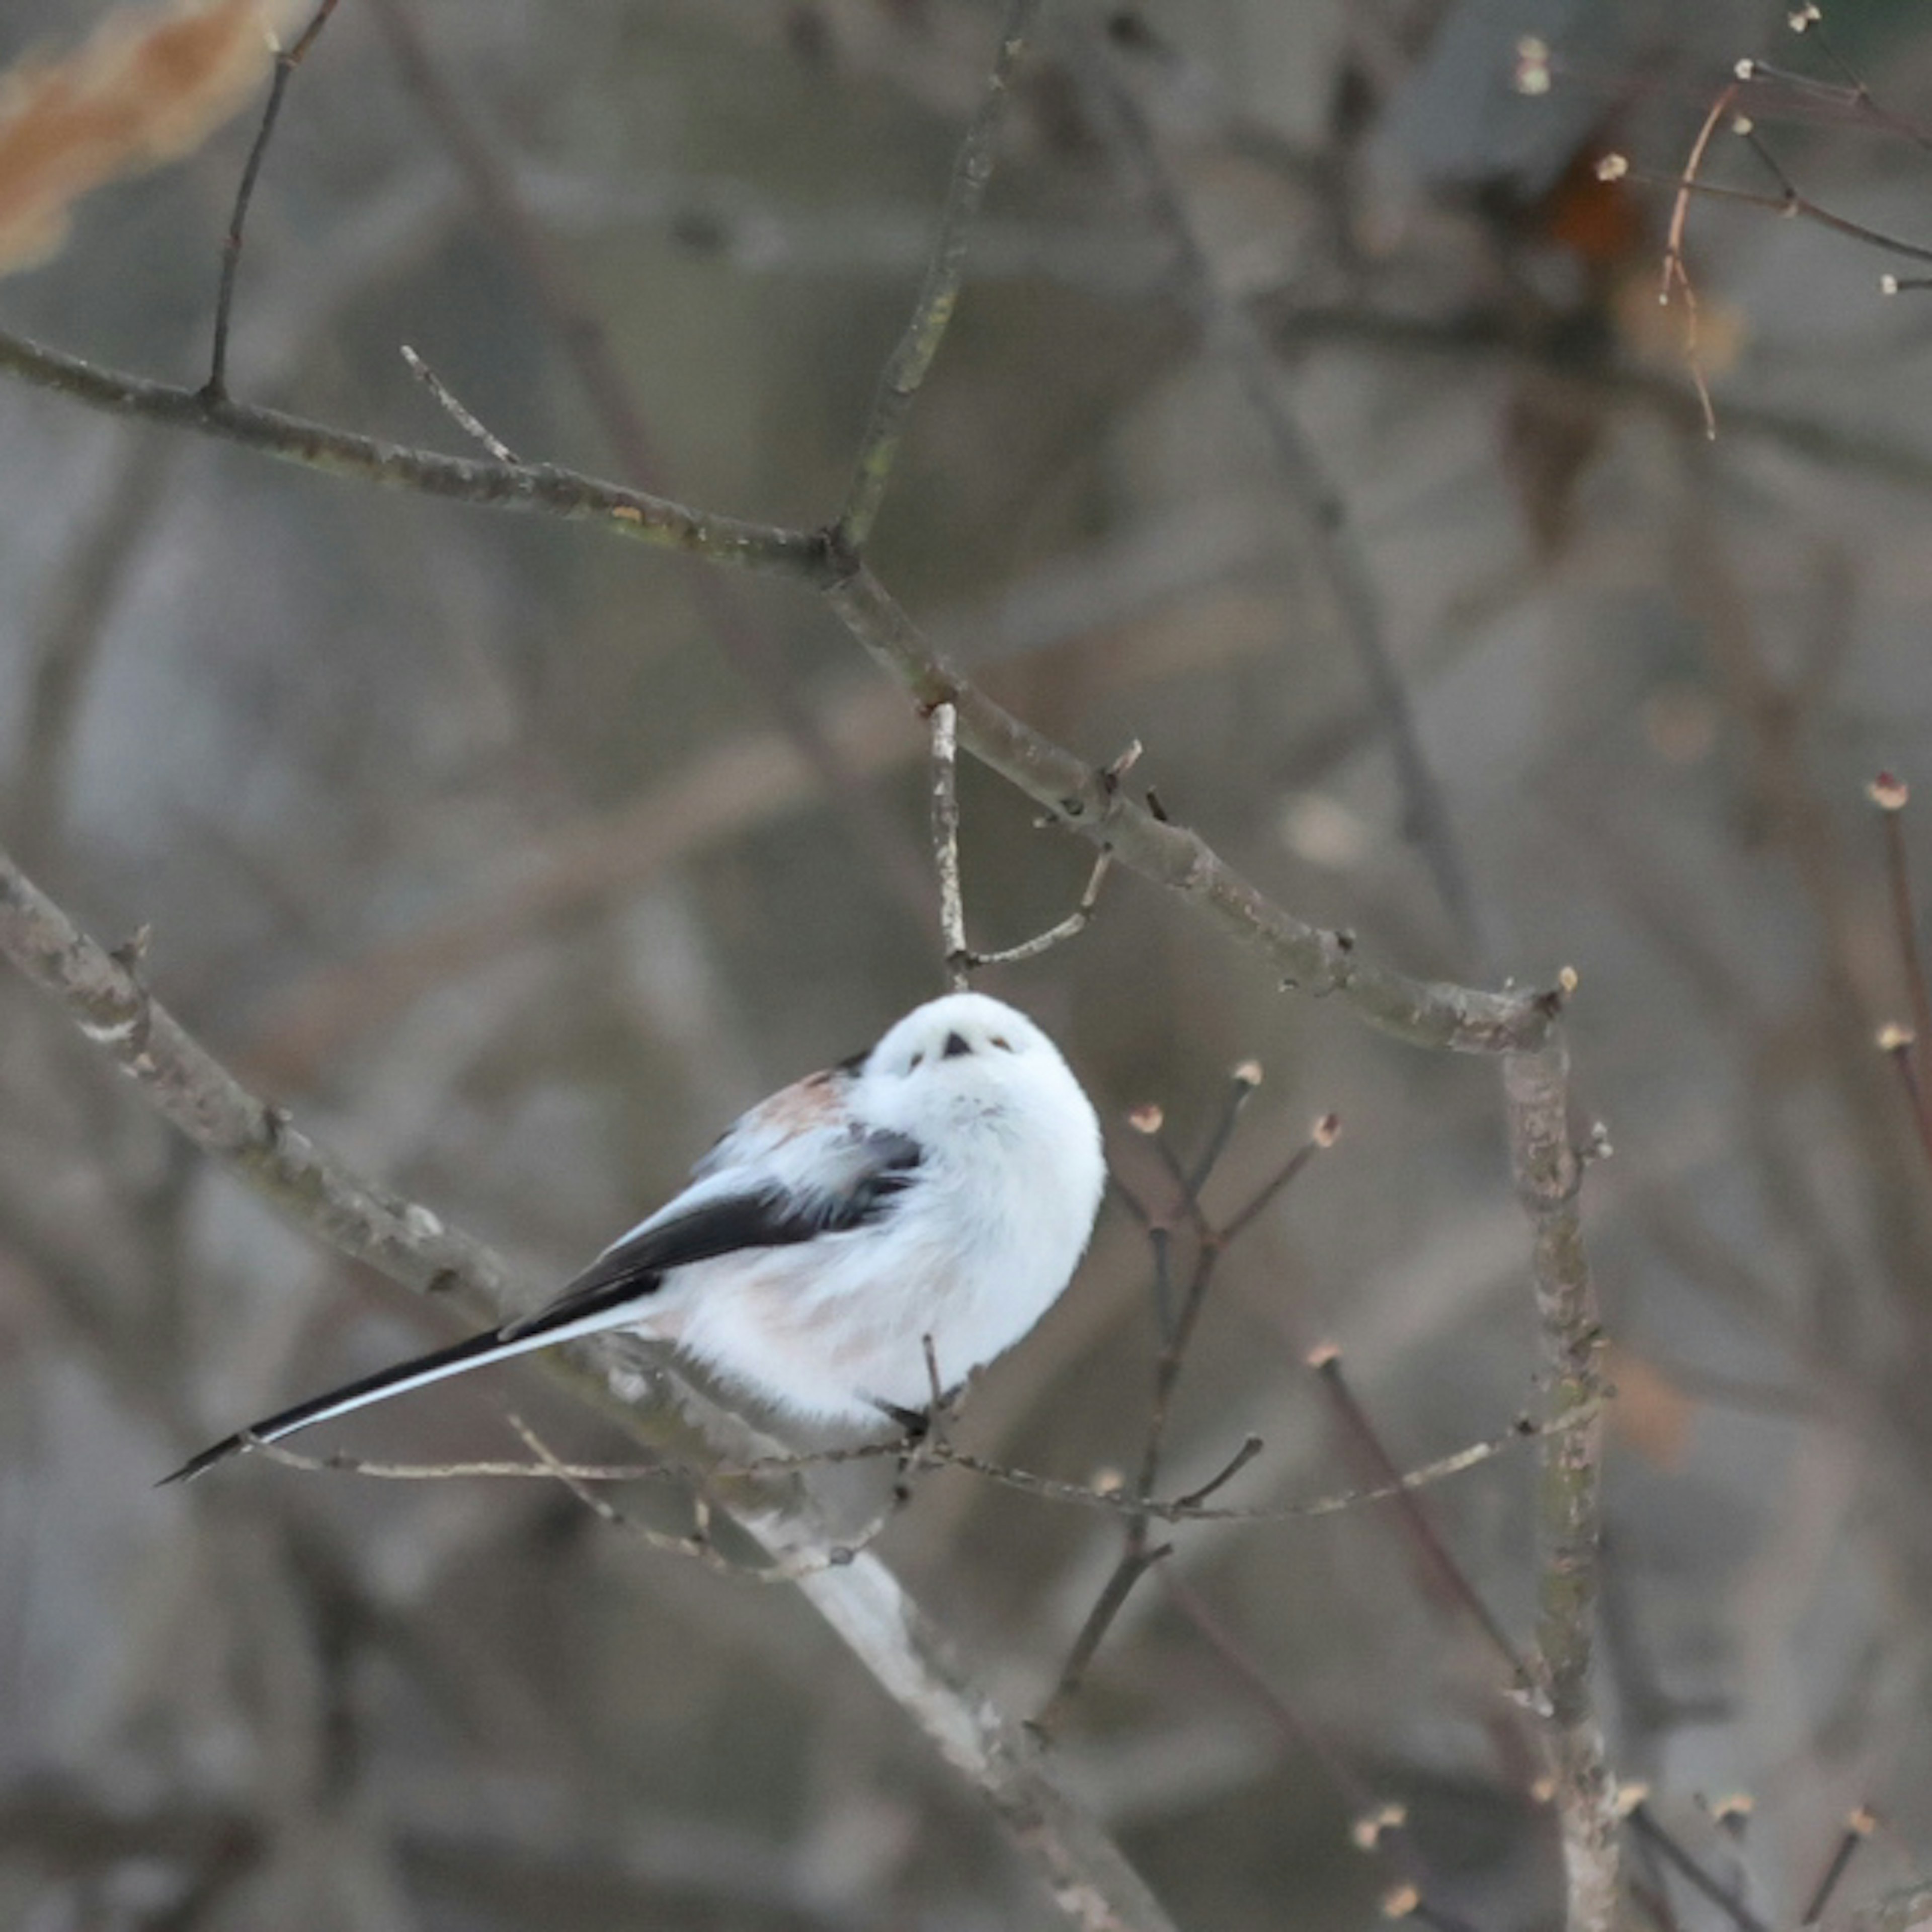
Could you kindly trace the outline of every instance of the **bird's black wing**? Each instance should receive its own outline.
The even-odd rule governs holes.
[[[879,1220],[913,1180],[922,1159],[918,1143],[896,1133],[874,1132],[854,1137],[855,1157],[835,1191],[809,1196],[772,1187],[745,1192],[723,1192],[661,1219],[650,1220],[608,1250],[542,1309],[508,1324],[501,1332],[505,1340],[537,1335],[655,1292],[664,1274],[675,1268],[742,1251],[794,1245],[824,1234],[856,1228]]]

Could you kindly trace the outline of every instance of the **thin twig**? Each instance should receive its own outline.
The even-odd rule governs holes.
[[[1740,1932],[1770,1932],[1770,1928],[1726,1887],[1708,1873],[1651,1814],[1646,1805],[1640,1802],[1628,1814],[1628,1822],[1633,1830],[1647,1840],[1691,1886],[1731,1919]]]
[[[1230,1244],[1240,1237],[1300,1174],[1317,1154],[1334,1147],[1342,1131],[1340,1116],[1331,1113],[1322,1116],[1316,1124],[1309,1139],[1246,1203],[1223,1223],[1220,1234],[1224,1244]]]
[[[468,101],[446,81],[405,0],[367,0],[378,28],[387,41],[404,83],[422,107],[467,188],[490,236],[521,275],[566,367],[614,454],[619,473],[646,490],[658,490],[664,480],[654,435],[636,389],[574,264],[530,210],[501,148],[475,118]],[[858,778],[802,697],[788,661],[768,627],[752,616],[736,590],[710,570],[692,570],[688,584],[706,628],[755,700],[765,706],[844,820],[867,862],[862,876],[879,882],[924,932],[930,915],[929,883],[914,842]],[[814,538],[820,555],[828,549],[821,536]]]
[[[817,586],[862,646],[916,704],[951,700],[959,706],[959,744],[1052,814],[1054,823],[1106,846],[1118,862],[1182,896],[1231,936],[1262,951],[1295,988],[1339,994],[1366,1022],[1416,1046],[1498,1054],[1534,1046],[1548,1034],[1556,1003],[1544,990],[1498,992],[1417,979],[1376,964],[1359,952],[1352,935],[1316,926],[1276,906],[1194,832],[1106,786],[1103,775],[996,704],[941,658],[869,570],[848,574],[831,560],[821,535],[702,513],[672,500],[551,466],[510,466],[398,446],[295,417],[106,370],[0,331],[0,371],[92,407],[207,434],[305,467],[480,506],[598,521],[608,532],[704,556],[707,561],[793,575]]]
[[[1008,965],[1033,959],[1078,936],[1090,922],[1097,907],[1100,891],[1112,863],[1112,853],[1103,849],[1096,859],[1086,884],[1072,911],[1051,928],[1015,946],[992,952],[969,951],[968,956],[968,969]]]
[[[1099,1646],[1140,1579],[1171,1552],[1172,1546],[1152,1543],[1151,1524],[1183,1520],[1200,1511],[1204,1501],[1259,1453],[1260,1443],[1251,1438],[1211,1480],[1164,1510],[1155,1507],[1164,1446],[1176,1390],[1228,1238],[1206,1219],[1198,1196],[1228,1142],[1230,1133],[1217,1129],[1192,1171],[1182,1166],[1165,1138],[1160,1108],[1150,1107],[1136,1111],[1136,1125],[1152,1138],[1180,1190],[1181,1208],[1195,1226],[1197,1246],[1194,1264],[1178,1310],[1171,1310],[1167,1230],[1161,1223],[1150,1223],[1148,1231],[1155,1263],[1154,1302],[1162,1338],[1138,1470],[1125,1508],[1127,1518],[1122,1552],[1078,1633],[1053,1691],[1034,1720],[1036,1730],[1048,1735],[1081,1688]],[[1257,1082],[1250,1065],[1238,1068],[1233,1084],[1244,1091],[1233,1105],[1237,1109]],[[1312,1139],[1304,1151],[1311,1154],[1324,1143]]]
[[[1049,1735],[1080,1690],[1098,1648],[1135,1586],[1151,1568],[1172,1552],[1172,1544],[1155,1544],[1150,1534],[1154,1514],[1143,1506],[1154,1497],[1160,1476],[1161,1454],[1173,1396],[1220,1252],[1210,1240],[1202,1240],[1184,1300],[1156,1364],[1154,1394],[1133,1497],[1141,1505],[1129,1514],[1121,1553],[1078,1634],[1051,1695],[1034,1720],[1036,1730]]]
[[[928,1459],[935,1467],[954,1468],[1041,1501],[1118,1515],[1144,1514],[1162,1523],[1212,1522],[1262,1524],[1318,1518],[1352,1511],[1431,1486],[1551,1435],[1584,1426],[1594,1418],[1593,1412],[1558,1417],[1539,1425],[1520,1419],[1497,1435],[1408,1470],[1388,1482],[1285,1503],[1240,1507],[1210,1505],[1205,1500],[1252,1460],[1246,1443],[1216,1478],[1183,1498],[1142,1499],[1123,1490],[1098,1488],[991,1461],[947,1443],[934,1448]],[[631,1464],[565,1462],[560,1467],[576,1481],[607,1486],[664,1480],[684,1483],[758,1481],[857,1462],[896,1460],[904,1453],[902,1443],[883,1442],[720,1464],[707,1472],[670,1460]],[[256,1443],[250,1450],[292,1469],[400,1482],[545,1479],[557,1472],[524,1462],[488,1459],[402,1464],[338,1453],[319,1454],[296,1450],[283,1444]]]
[[[1839,1843],[1813,1891],[1801,1918],[1802,1926],[1814,1925],[1822,1916],[1838,1888],[1857,1852],[1869,1840],[1877,1823],[1875,1814],[1868,1806],[1860,1806],[1850,1815]]]
[[[1801,218],[1891,254],[1920,262],[1932,262],[1932,250],[1834,213],[1804,195],[1748,119],[1741,116],[1733,127],[1779,185],[1779,194],[1771,205],[1774,212],[1789,218]]]
[[[533,1299],[499,1258],[425,1209],[374,1187],[242,1087],[148,992],[132,969],[89,940],[0,852],[0,947],[29,978],[64,1005],[84,1035],[136,1079],[160,1112],[286,1217],[316,1238],[414,1287],[500,1316]],[[944,1640],[870,1552],[857,1551],[848,1562],[809,1503],[780,1510],[754,1492],[731,1499],[734,1514],[782,1566],[802,1550],[817,1565],[794,1576],[796,1584],[856,1658],[990,1804],[1072,1919],[1090,1932],[1172,1932],[1170,1920],[1090,1812],[1073,1798],[1028,1738],[952,1662]],[[717,1461],[705,1436],[667,1404],[643,1412],[602,1376],[578,1372],[575,1385],[643,1438],[675,1442],[683,1460]]]
[[[1219,1471],[1208,1480],[1176,1501],[1174,1507],[1178,1512],[1192,1512],[1222,1489],[1262,1452],[1265,1446],[1263,1438],[1250,1434]]]
[[[999,47],[979,107],[956,156],[949,191],[933,250],[910,320],[884,368],[860,442],[852,484],[831,532],[834,550],[856,561],[868,544],[898,454],[908,412],[930,370],[959,298],[972,227],[993,170],[994,146],[1007,113],[1013,77],[1041,0],[1008,0]]]
[[[1773,194],[1731,185],[1656,174],[1627,166],[1621,155],[1606,156],[1599,170],[1635,185],[1670,188],[1681,204],[1688,198],[1730,202],[1792,219],[1804,220],[1900,257],[1919,262],[1932,262],[1932,249],[1838,214],[1810,199],[1796,188],[1761,140],[1744,124],[1742,136],[1784,184],[1780,192]],[[1899,290],[1919,285],[1910,281],[1897,281],[1894,286]],[[1688,288],[1688,278],[1680,278],[1678,284]]]
[[[514,451],[477,418],[443,382],[436,372],[410,345],[401,344],[400,352],[406,365],[451,418],[499,463],[516,466],[521,462]]]
[[[1226,1092],[1222,1113],[1194,1167],[1184,1178],[1187,1196],[1196,1201],[1225,1153],[1247,1105],[1262,1082],[1262,1070],[1258,1061],[1246,1060],[1232,1069]]]
[[[1146,1116],[1153,1123],[1145,1133],[1169,1179],[1174,1184],[1179,1209],[1203,1242],[1211,1242],[1215,1234],[1199,1199],[1199,1187],[1167,1135],[1158,1108]]]
[[[1420,1564],[1424,1578],[1462,1609],[1504,1664],[1517,1687],[1528,1687],[1531,1677],[1513,1642],[1411,1491],[1403,1490],[1396,1498],[1396,1515]],[[1400,1480],[1400,1466],[1389,1454],[1373,1424],[1348,1384],[1340,1350],[1328,1347],[1317,1352],[1312,1364],[1358,1455],[1366,1462],[1377,1480],[1384,1484]]]
[[[234,293],[244,243],[247,219],[260,171],[272,139],[290,81],[326,26],[339,0],[322,0],[307,27],[290,48],[278,50],[274,56],[269,93],[238,184],[222,250],[208,374],[203,393],[211,402],[226,399],[227,356]]]
[[[1150,1294],[1159,1334],[1165,1343],[1172,1337],[1178,1318],[1173,1291],[1173,1231],[1163,1220],[1149,1220],[1144,1225],[1153,1265]]]
[[[1932,1099],[1919,1075],[1913,1050],[1917,1043],[1910,1030],[1890,1024],[1879,1029],[1877,1046],[1894,1067],[1923,1153],[1929,1165],[1932,1163]]]
[[[1754,86],[1761,81],[1826,99],[1849,110],[1852,116],[1904,140],[1927,153],[1932,153],[1932,134],[1910,118],[1880,105],[1866,82],[1828,37],[1817,9],[1810,8],[1790,16],[1792,28],[1813,39],[1844,77],[1846,84],[1840,86],[1754,59],[1738,63],[1739,77]]]
[[[1702,410],[1706,436],[1714,440],[1718,433],[1714,410],[1699,354],[1699,315],[1695,290],[1685,265],[1682,247],[1692,191],[1711,139],[1735,98],[1738,88],[1735,82],[1724,88],[1708,111],[1681,172],[1666,240],[1659,296],[1660,304],[1668,307],[1673,290],[1682,290],[1686,314],[1684,349],[1686,363]]]
[[[1030,1722],[1035,1733],[1046,1738],[1053,1736],[1067,1707],[1080,1692],[1098,1648],[1140,1580],[1174,1552],[1173,1544],[1154,1544],[1148,1536],[1145,1517],[1136,1517],[1130,1526],[1127,1546],[1106,1581],[1073,1641],[1052,1691]]]
[[[968,986],[974,958],[967,944],[959,848],[960,813],[957,778],[957,709],[951,702],[934,706],[931,717],[932,829],[940,892],[942,959],[948,989],[956,992]]]
[[[819,1549],[791,1551],[772,1563],[758,1566],[735,1562],[716,1547],[708,1533],[709,1508],[701,1494],[694,1499],[696,1520],[693,1531],[683,1537],[658,1530],[619,1510],[592,1486],[580,1480],[520,1418],[512,1415],[510,1424],[537,1460],[536,1471],[561,1484],[608,1526],[640,1538],[656,1551],[696,1562],[719,1574],[760,1584],[794,1583],[822,1570],[848,1568],[862,1550],[874,1541],[890,1519],[891,1510],[878,1512],[850,1538],[827,1544]]]

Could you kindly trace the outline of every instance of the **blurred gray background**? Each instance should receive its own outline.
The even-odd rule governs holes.
[[[1146,746],[1136,776],[1282,902],[1406,969],[1479,976],[1406,834],[1385,720],[1311,576],[1304,494],[1213,332],[1173,238],[1094,110],[1096,62],[1146,115],[1223,302],[1250,317],[1346,510],[1487,934],[1493,971],[1545,983],[1565,964],[1581,1102],[1616,1144],[1588,1210],[1621,1389],[1601,1678],[1616,1762],[1769,1920],[1802,1908],[1845,1815],[1868,1800],[1883,1820],[1852,1892],[1900,1880],[1932,1849],[1932,1220],[1925,1158],[1872,1044],[1906,1008],[1877,828],[1863,787],[1881,766],[1932,780],[1932,324],[1910,292],[1886,301],[1874,249],[1751,206],[1700,202],[1687,242],[1720,434],[1704,438],[1683,355],[1682,308],[1659,310],[1670,184],[1732,62],[1752,55],[1837,80],[1780,7],[1172,0],[1119,10],[1059,4],[1029,62],[955,325],[913,427],[879,532],[880,574],[933,635],[1024,717],[1098,762]],[[825,610],[781,583],[707,576],[577,527],[377,494],[0,386],[0,836],[106,942],[152,927],[156,991],[217,1050],[365,1169],[560,1278],[674,1185],[737,1108],[869,1038],[938,985],[920,731]],[[177,1140],[56,1012],[0,980],[0,1918],[36,1932],[72,1927],[368,1928],[1043,1927],[1057,1922],[1033,1880],[904,1721],[796,1598],[657,1557],[535,1485],[387,1485],[259,1462],[158,1496],[149,1484],[212,1436],[448,1335],[447,1320],[275,1222]],[[406,442],[464,449],[398,346],[412,344],[520,455],[618,475],[632,459],[585,393],[558,306],[595,322],[647,427],[657,480],[710,508],[808,526],[835,510],[878,369],[909,310],[953,151],[979,96],[998,10],[974,0],[347,0],[296,80],[254,212],[236,317],[236,392]],[[1425,1055],[1308,1002],[1175,902],[1117,875],[1092,930],[991,979],[1059,1038],[1108,1120],[1122,1177],[1153,1201],[1163,1185],[1128,1107],[1149,1100],[1191,1149],[1221,1103],[1228,1068],[1252,1057],[1267,1078],[1216,1179],[1232,1206],[1334,1110],[1340,1144],[1228,1258],[1174,1424],[1178,1482],[1210,1473],[1252,1430],[1269,1445],[1231,1496],[1286,1500],[1360,1478],[1304,1364],[1336,1342],[1391,1454],[1415,1462],[1495,1432],[1534,1400],[1526,1223],[1513,1204],[1492,1066]],[[1282,1721],[1156,1580],[1118,1624],[1058,1747],[1075,1780],[1187,1927],[1359,1924],[1398,1874],[1349,1841],[1358,1790],[1408,1805],[1442,1903],[1484,1928],[1554,1921],[1550,1819],[1532,1801],[1531,1733],[1387,1512],[1193,1531],[1166,1567],[1324,1741],[1327,1760]],[[200,380],[217,255],[253,116],[178,166],[91,200],[58,257],[0,286],[0,325],[125,368]],[[1014,1709],[1049,1690],[1119,1544],[1113,1522],[959,1475],[935,1478],[881,1546]],[[1086,1480],[1132,1467],[1156,1346],[1145,1243],[1110,1209],[1072,1291],[1038,1334],[986,1379],[962,1426],[974,1446]],[[1910,238],[1932,236],[1928,160],[1910,130],[1801,88],[1766,87],[1759,131],[1809,198]],[[1009,944],[1059,918],[1085,877],[1087,851],[975,769],[963,772],[968,914],[975,942]],[[511,1407],[586,1454],[622,1451],[526,1366],[343,1426],[331,1442],[370,1455],[498,1454]],[[1534,1589],[1527,1456],[1432,1491],[1428,1508],[1469,1575],[1520,1642]],[[1932,114],[1932,34],[1902,4],[1828,8],[1832,46],[1907,121]],[[536,278],[452,156],[452,103],[554,252]],[[73,44],[104,10],[82,0],[14,0],[0,16],[0,57]],[[838,801],[805,768],[781,719],[785,706],[822,720],[850,782]],[[1557,50],[1547,96],[1510,87],[1514,48],[1539,32]],[[1607,145],[1664,184],[1599,192],[1588,164]],[[1741,142],[1720,137],[1712,178],[1775,190]],[[1739,1790],[1756,1798],[1741,1849],[1700,1804]],[[431,92],[400,64],[392,20],[419,37]],[[1916,806],[1905,821],[1931,894],[1932,844]]]

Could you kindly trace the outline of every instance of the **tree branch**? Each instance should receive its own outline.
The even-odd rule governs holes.
[[[1540,1681],[1552,1730],[1556,1807],[1561,1822],[1568,1888],[1569,1932],[1612,1932],[1619,1912],[1617,1817],[1614,1790],[1589,1680],[1600,1576],[1604,1384],[1599,1311],[1582,1239],[1578,1198],[1582,1164],[1570,1135],[1567,1052],[1556,1036],[1537,1050],[1510,1054],[1504,1062],[1504,1083],[1516,1186],[1534,1228],[1534,1274],[1549,1403],[1554,1414],[1582,1413],[1577,1428],[1544,1438],[1538,1518],[1542,1559],[1538,1622]]]
[[[1538,1046],[1547,1035],[1558,1004],[1552,994],[1519,992],[1492,993],[1443,982],[1421,982],[1375,965],[1358,956],[1352,934],[1316,928],[1278,907],[1231,868],[1198,836],[1133,800],[1101,771],[1034,730],[986,695],[938,656],[878,578],[864,566],[831,578],[824,594],[854,636],[922,708],[950,702],[958,707],[958,743],[1048,810],[1055,823],[1112,852],[1120,862],[1189,899],[1229,934],[1263,952],[1294,987],[1317,995],[1337,993],[1369,1023],[1418,1046],[1481,1053]]]
[[[500,1257],[426,1208],[377,1188],[292,1125],[283,1113],[248,1091],[149,994],[128,955],[111,954],[85,934],[0,850],[0,951],[65,1007],[85,1035],[136,1079],[163,1114],[297,1227],[418,1292],[442,1291],[472,1308],[500,1316],[533,1299]],[[1099,1826],[1064,1790],[1023,1730],[970,1683],[934,1629],[880,1562],[865,1553],[798,1578],[799,1587],[867,1669],[987,1799],[1072,1921],[1091,1932],[1167,1932],[1166,1916]],[[729,1489],[736,1520],[780,1563],[839,1541],[807,1491],[790,1484],[782,1510],[761,1490],[740,1482]],[[681,1432],[678,1453],[693,1462],[717,1462],[716,1448],[662,1404],[644,1415],[604,1383],[601,1406],[653,1441]]]
[[[127,948],[110,953],[82,931],[0,850],[0,949],[32,982],[62,1003],[82,1034],[142,1086],[152,1104],[177,1127],[284,1215],[341,1252],[421,1293],[460,1287],[454,1298],[481,1318],[500,1317],[520,1304],[518,1280],[507,1264],[487,1246],[446,1227],[431,1211],[380,1190],[348,1168],[237,1080],[146,988]]]
[[[292,46],[275,52],[270,91],[242,173],[222,250],[208,377],[204,392],[212,398],[225,398],[229,343],[235,290],[244,244],[248,213],[260,169],[274,134],[290,80],[328,24],[339,0],[320,0],[314,14]]]
[[[608,532],[736,566],[796,576],[818,586],[848,628],[916,703],[927,708],[950,700],[959,707],[959,744],[1047,809],[1057,823],[1112,851],[1120,862],[1189,898],[1234,937],[1261,950],[1294,986],[1316,995],[1336,992],[1367,1022],[1418,1046],[1496,1053],[1540,1042],[1556,1009],[1546,992],[1494,992],[1412,978],[1362,958],[1350,934],[1316,928],[1275,904],[1195,834],[1135,802],[1096,770],[1005,710],[943,662],[868,568],[841,567],[823,536],[706,514],[669,500],[552,466],[506,466],[397,446],[265,408],[208,399],[194,392],[99,368],[0,332],[0,370],[104,411],[183,427],[332,475],[484,507],[596,521]]]
[[[0,371],[104,412],[186,428],[335,476],[484,507],[598,522],[613,533],[745,568],[810,575],[822,567],[825,544],[818,536],[698,512],[663,497],[549,465],[517,466],[451,457],[380,440],[268,409],[100,368],[18,336],[0,332]]]
[[[934,707],[931,717],[931,818],[935,866],[940,889],[942,963],[949,991],[963,991],[968,985],[972,961],[966,938],[959,841],[961,818],[957,781],[957,718],[955,706],[950,701]]]

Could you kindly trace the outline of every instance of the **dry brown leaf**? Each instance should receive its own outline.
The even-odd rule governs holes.
[[[74,202],[110,180],[141,172],[190,152],[240,108],[265,76],[274,57],[273,34],[287,10],[286,0],[174,0],[163,7],[116,9],[78,50],[62,59],[32,55],[0,77],[0,274],[45,259],[63,243]]]
[[[1666,1372],[1628,1348],[1613,1346],[1606,1351],[1606,1372],[1617,1394],[1609,1413],[1617,1434],[1640,1455],[1659,1468],[1670,1469],[1681,1465],[1694,1420],[1696,1404]]]

